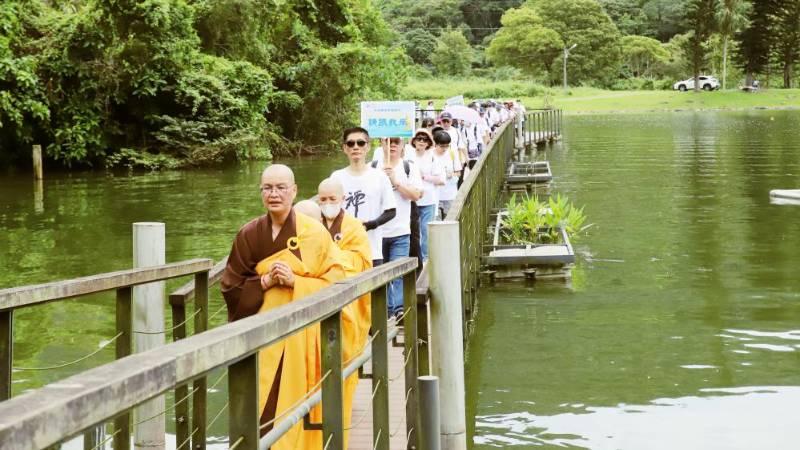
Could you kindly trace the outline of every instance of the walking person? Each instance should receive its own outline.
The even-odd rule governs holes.
[[[435,151],[434,156],[444,170],[445,178],[445,183],[439,186],[437,191],[439,216],[442,220],[446,217],[451,205],[457,194],[457,184],[461,169],[457,154],[451,147],[451,136],[445,131],[440,129],[434,132],[434,137]]]
[[[420,248],[421,263],[428,260],[428,223],[435,218],[438,200],[438,187],[444,185],[445,181],[444,168],[435,156],[433,149],[433,137],[428,130],[422,129],[417,131],[411,142],[415,149],[414,161],[419,170],[423,188],[423,196],[416,202],[419,213]]]
[[[395,217],[396,213],[395,198],[389,178],[381,171],[371,167],[366,163],[366,158],[369,140],[369,134],[364,128],[355,127],[344,130],[342,147],[349,160],[348,167],[333,172],[331,177],[341,183],[344,191],[344,210],[362,222],[367,232],[370,244],[374,266],[380,265],[384,260],[382,240],[382,227]]]
[[[389,160],[381,162],[374,161],[371,166],[381,169],[389,180],[393,189],[396,208],[396,216],[383,227],[383,234],[382,249],[385,262],[389,262],[410,255],[412,227],[412,204],[421,198],[423,190],[422,182],[419,171],[415,164],[402,158],[403,142],[402,138],[390,138],[384,142],[388,148]],[[389,282],[387,296],[389,318],[402,316],[404,310],[403,303],[403,282],[402,277]]]

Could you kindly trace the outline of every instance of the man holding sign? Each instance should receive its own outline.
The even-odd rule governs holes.
[[[342,147],[349,160],[349,166],[334,172],[330,177],[340,182],[344,191],[344,203],[343,207],[348,213],[362,222],[367,231],[372,254],[373,266],[383,263],[382,241],[383,237],[381,227],[395,217],[396,213],[395,197],[388,177],[380,170],[371,167],[367,164],[366,159],[370,137],[366,129],[359,127],[344,130]]]

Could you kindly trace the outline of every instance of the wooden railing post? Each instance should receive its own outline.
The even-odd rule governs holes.
[[[331,450],[344,450],[343,382],[342,373],[342,345],[341,310],[321,322],[321,370],[323,375],[330,373],[324,380],[322,384],[322,418],[323,446]],[[380,337],[375,342],[381,341]]]
[[[258,409],[258,389],[259,385],[258,372],[258,353],[255,353],[228,367],[229,405],[229,445],[232,446],[241,439],[244,439],[236,448],[240,450],[259,450],[259,423],[260,415]]]
[[[174,409],[176,440],[176,445],[184,444],[175,450],[188,450],[191,448],[190,437],[189,403],[188,401],[189,391],[188,384],[183,384],[178,386],[174,390],[174,402],[176,402]],[[175,304],[171,302],[173,332],[173,342],[186,338],[186,310],[185,303]]]
[[[132,325],[133,320],[132,295],[133,287],[124,287],[116,290],[116,329],[118,334],[121,333],[115,344],[116,359],[120,359],[125,357],[131,355],[133,348]],[[130,450],[131,422],[131,411],[126,411],[114,419],[114,429],[113,448],[116,450]]]
[[[192,439],[192,448],[196,450],[204,450],[206,447],[206,438],[207,432],[206,428],[207,418],[207,377],[204,376],[193,380],[192,427],[197,430]],[[197,312],[194,323],[194,333],[198,334],[208,330],[208,271],[195,274],[195,311]]]
[[[417,304],[416,312],[417,316],[417,325],[416,330],[418,338],[417,352],[418,372],[421,375],[430,375],[429,352],[429,338],[428,315],[428,296],[427,292],[423,294],[418,293],[416,298]]]
[[[0,401],[11,399],[12,375],[13,345],[13,310],[9,309],[10,310],[0,311]]]
[[[417,380],[418,376],[418,355],[417,348],[418,342],[417,321],[416,272],[412,271],[404,276],[403,286],[404,292],[404,304],[408,310],[404,318],[404,337],[405,351],[404,355],[408,360],[405,369],[405,391],[408,398],[405,409],[406,419],[407,449],[417,448],[416,430],[420,430],[417,422],[418,392]]]
[[[372,342],[372,388],[375,393],[373,400],[373,450],[389,450],[389,427],[388,354],[388,343],[387,338],[388,334],[386,285],[372,292],[371,298],[371,311],[372,331],[377,334],[377,338]]]

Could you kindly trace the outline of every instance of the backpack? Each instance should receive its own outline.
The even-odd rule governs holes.
[[[419,210],[415,201],[410,201],[410,241],[409,256],[417,258],[419,263],[418,265],[417,272],[421,271],[423,263],[421,251],[420,239]],[[403,160],[404,171],[406,176],[410,178],[410,167],[411,161]],[[378,161],[372,161],[370,166],[377,169]]]

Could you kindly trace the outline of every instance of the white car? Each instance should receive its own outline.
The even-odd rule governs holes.
[[[700,88],[707,91],[715,90],[720,88],[720,84],[718,80],[714,77],[708,76],[699,76],[699,82]],[[695,86],[693,77],[686,80],[681,81],[677,82],[673,85],[673,89],[681,91],[693,90]]]

